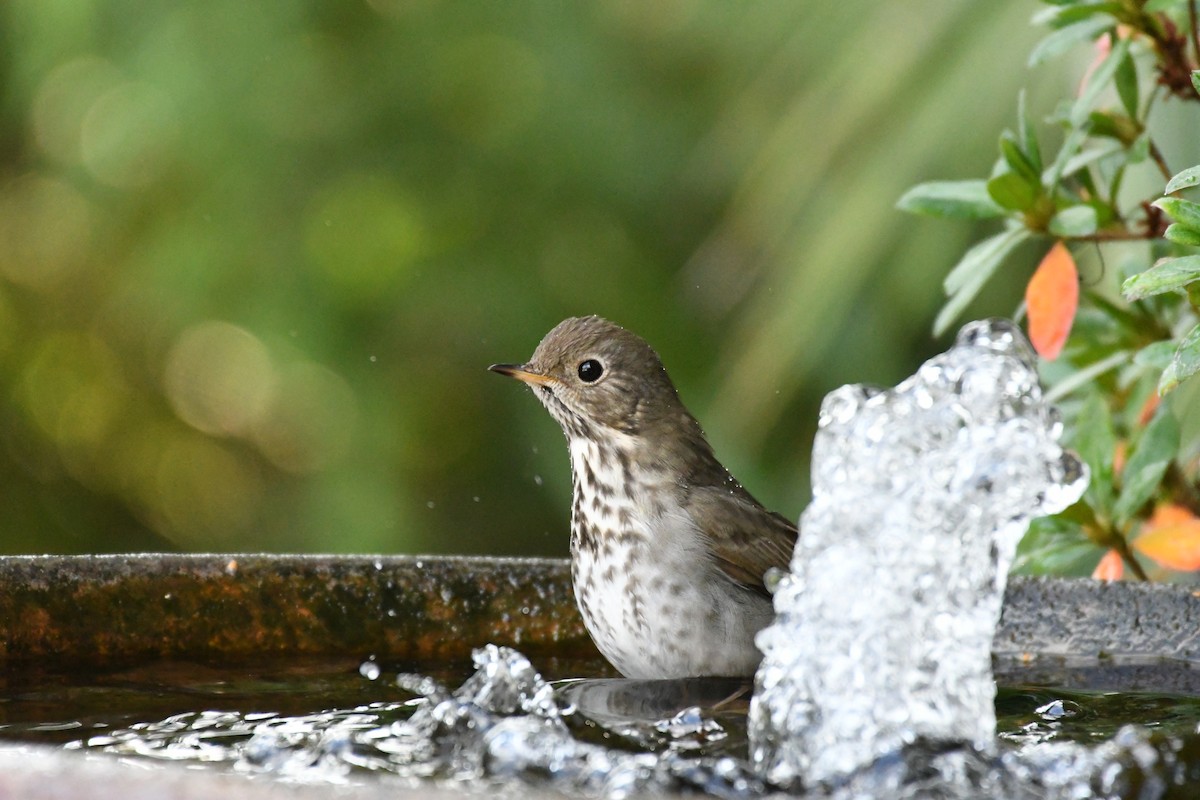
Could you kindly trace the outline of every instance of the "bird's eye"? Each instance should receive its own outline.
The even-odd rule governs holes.
[[[580,363],[578,367],[578,374],[580,379],[587,383],[591,383],[599,379],[603,373],[603,365],[597,360],[591,358]]]

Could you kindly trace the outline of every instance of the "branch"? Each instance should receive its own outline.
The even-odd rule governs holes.
[[[1124,537],[1117,535],[1113,544],[1115,549],[1134,574],[1142,581],[1149,583],[1150,579],[1134,555]]]
[[[1161,151],[1152,139],[1149,143],[1149,155],[1155,163],[1166,180],[1170,181],[1174,174],[1169,168]],[[1192,0],[1193,4],[1196,1]]]

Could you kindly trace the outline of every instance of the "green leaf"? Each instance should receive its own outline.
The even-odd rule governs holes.
[[[1151,204],[1161,209],[1177,222],[1192,229],[1200,230],[1200,204],[1180,198],[1172,197],[1163,197]]]
[[[1118,39],[1112,48],[1109,54],[1092,73],[1089,78],[1086,86],[1071,109],[1069,121],[1075,127],[1081,126],[1087,119],[1100,94],[1106,89],[1121,61],[1128,54],[1129,46],[1129,39]]]
[[[988,194],[985,180],[966,180],[962,181],[936,181],[923,183],[909,189],[897,202],[897,208],[906,212],[946,218],[985,219],[1004,215],[1004,209],[994,203]]]
[[[1195,186],[1200,182],[1200,164],[1184,170],[1172,177],[1166,186],[1164,192],[1170,194]]]
[[[1095,16],[1057,30],[1044,38],[1032,49],[1028,61],[1028,67],[1034,67],[1063,53],[1074,45],[1095,39],[1115,26],[1115,20],[1106,16]]]
[[[1133,360],[1136,365],[1158,371],[1165,369],[1173,359],[1176,349],[1176,343],[1172,340],[1164,340],[1151,343],[1144,347],[1136,353]]]
[[[1150,152],[1150,138],[1148,133],[1143,133],[1136,138],[1129,146],[1127,159],[1129,164],[1136,164],[1144,162],[1149,158]]]
[[[1067,135],[1053,163],[1042,180],[1043,184],[1051,190],[1056,186],[1061,178],[1067,162],[1077,154],[1088,136],[1091,128],[1090,123],[1082,126],[1073,128]]]
[[[1133,147],[1139,138],[1145,138],[1145,129],[1135,118],[1114,110],[1093,110],[1088,115],[1088,119],[1091,124],[1090,135],[1098,137],[1107,137],[1116,139],[1128,147]]]
[[[1034,185],[1040,185],[1041,170],[1035,166],[1018,143],[1015,136],[1010,131],[1004,131],[1001,135],[999,144],[1002,156],[1011,169],[1025,180]]]
[[[1200,231],[1178,223],[1168,226],[1164,233],[1164,238],[1174,243],[1189,246],[1200,246]]]
[[[980,272],[990,276],[1002,260],[1022,241],[1029,236],[1028,230],[1022,227],[1018,227],[1005,230],[977,243],[966,252],[957,264],[946,276],[943,286],[947,295],[954,295],[970,282],[973,276]]]
[[[943,285],[950,298],[938,314],[934,324],[934,336],[940,336],[953,323],[1013,249],[1031,235],[1025,227],[1010,229],[986,239],[972,247],[946,277]]]
[[[1045,25],[1055,28],[1060,28],[1099,13],[1117,14],[1122,10],[1120,3],[1114,2],[1098,2],[1094,0],[1088,0],[1084,3],[1077,0],[1044,0],[1049,7],[1034,13],[1031,19],[1031,24],[1038,26]]]
[[[1059,516],[1037,518],[1032,521],[1025,536],[1020,541],[1012,567],[1013,571],[1020,574],[1086,577],[1091,574],[1101,550],[1086,537],[1079,523]]]
[[[936,316],[933,328],[933,336],[940,336],[945,333],[966,307],[977,295],[990,276],[991,272],[975,272],[970,275],[966,282],[958,291],[951,295]]]
[[[986,182],[986,187],[989,195],[995,203],[1006,209],[1017,211],[1027,211],[1035,204],[1040,193],[1041,186],[1014,172],[1002,172]]]
[[[1122,285],[1121,290],[1126,299],[1133,301],[1179,289],[1200,278],[1200,256],[1186,256],[1179,258],[1162,260],[1150,268],[1127,279]]]
[[[1200,325],[1196,325],[1186,334],[1179,343],[1173,358],[1171,362],[1164,371],[1160,379],[1158,389],[1160,395],[1164,395],[1175,389],[1182,382],[1200,370]]]
[[[1115,75],[1115,81],[1118,94],[1125,109],[1130,117],[1137,118],[1139,103],[1139,90],[1135,63],[1131,55],[1127,51],[1125,56],[1118,65]]]
[[[1075,19],[1082,19],[1102,13],[1115,16],[1125,10],[1121,2],[1092,2],[1073,3],[1058,16],[1058,22],[1069,22]]]
[[[1044,168],[1035,130],[1028,116],[1026,106],[1026,96],[1023,88],[1018,95],[1018,131],[1021,149],[1028,158],[1035,171],[1035,179],[1040,179],[1040,175]]]
[[[1154,496],[1169,465],[1178,451],[1180,440],[1180,428],[1173,414],[1165,406],[1160,408],[1143,432],[1128,460],[1122,474],[1122,488],[1113,509],[1114,516],[1121,522],[1127,522]]]
[[[1113,461],[1116,445],[1116,437],[1108,407],[1099,391],[1091,391],[1078,414],[1070,439],[1070,445],[1088,466],[1091,476],[1085,495],[1093,509],[1106,517],[1110,514],[1113,492]]]
[[[1119,142],[1108,142],[1103,145],[1079,153],[1068,160],[1062,168],[1062,176],[1066,177],[1074,174],[1100,160],[1121,153],[1125,147]]]
[[[1060,238],[1067,238],[1085,236],[1092,234],[1097,230],[1098,224],[1096,209],[1088,205],[1076,205],[1061,210],[1052,218],[1047,227],[1048,232]]]
[[[1098,111],[1094,111],[1089,114],[1089,120],[1091,124],[1091,135],[1099,137],[1106,137],[1116,139],[1121,142],[1121,134],[1114,118],[1111,114]]]
[[[1198,94],[1200,94],[1200,70],[1195,70],[1191,72],[1190,76],[1193,87]]]

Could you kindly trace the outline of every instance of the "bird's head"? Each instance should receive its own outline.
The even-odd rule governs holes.
[[[609,321],[596,316],[565,319],[545,336],[526,364],[495,364],[490,370],[526,382],[560,424],[567,436],[602,435],[605,430],[627,435],[645,437],[665,436],[681,426],[690,433],[695,423],[678,398],[677,392],[656,352],[640,337]]]

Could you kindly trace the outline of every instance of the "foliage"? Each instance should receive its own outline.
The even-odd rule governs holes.
[[[806,463],[820,397],[842,382],[896,382],[939,348],[924,326],[938,304],[938,269],[970,236],[893,212],[892,197],[935,169],[962,175],[988,153],[1009,108],[989,105],[949,141],[941,134],[947,114],[984,94],[1011,95],[1023,80],[1030,3],[948,3],[944,0],[746,3],[722,0],[460,3],[414,0],[245,2],[241,0],[7,0],[0,16],[0,552],[172,550],[362,551],[566,554],[571,473],[559,429],[523,390],[485,371],[488,364],[527,357],[543,333],[568,314],[602,313],[650,339],[723,459],[761,500],[795,518],[803,508]],[[1059,91],[1052,73],[1029,98]],[[994,286],[1015,297],[1021,286],[1000,276]]]
[[[1015,129],[1001,132],[998,158],[987,179],[919,184],[899,199],[899,208],[921,214],[969,220],[1001,220],[1003,229],[970,248],[944,280],[948,300],[934,325],[937,332],[947,330],[1022,242],[1037,240],[1047,253],[1028,284],[1025,304],[1032,342],[1045,363],[1045,375],[1067,413],[1068,439],[1092,469],[1092,484],[1082,501],[1061,515],[1035,525],[1025,545],[1022,565],[1032,571],[1095,569],[1097,577],[1120,577],[1122,562],[1137,575],[1174,576],[1200,568],[1200,492],[1197,487],[1200,434],[1195,428],[1193,377],[1200,368],[1200,204],[1184,196],[1200,183],[1200,165],[1172,170],[1165,141],[1182,131],[1181,156],[1194,161],[1200,92],[1200,38],[1195,0],[1049,0],[1034,20],[1052,31],[1032,49],[1031,66],[1090,42],[1096,55],[1073,97],[1063,100],[1045,119],[1056,139],[1033,121],[1023,94],[1018,97]],[[1081,306],[1075,258],[1094,254],[1099,268],[1084,278]],[[1120,289],[1105,283],[1113,263],[1119,264]],[[1154,562],[1143,566],[1134,551]]]

